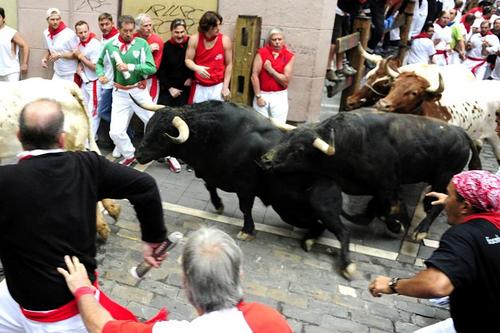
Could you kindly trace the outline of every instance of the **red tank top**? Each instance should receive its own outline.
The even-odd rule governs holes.
[[[279,73],[283,74],[285,66],[289,63],[293,56],[293,54],[284,47],[280,51],[278,56],[274,58],[272,53],[273,49],[269,46],[261,48],[258,52],[262,60],[262,64],[264,64],[266,60],[270,61],[273,68]],[[262,66],[261,71],[259,77],[261,90],[266,92],[275,91],[281,91],[287,89],[284,87],[275,80]]]
[[[197,65],[205,66],[209,67],[208,71],[211,76],[207,79],[202,77],[197,73],[195,73],[195,78],[198,83],[205,86],[212,86],[220,83],[224,81],[225,61],[225,54],[222,40],[223,36],[220,32],[217,37],[214,46],[210,49],[206,49],[204,43],[205,37],[204,39],[203,33],[199,33],[198,45],[197,46],[194,61]]]

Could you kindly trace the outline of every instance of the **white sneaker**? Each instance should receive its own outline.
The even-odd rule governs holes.
[[[121,157],[121,154],[116,146],[115,147],[112,153],[112,157],[117,158]]]

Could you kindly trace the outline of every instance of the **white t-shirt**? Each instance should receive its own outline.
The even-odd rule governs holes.
[[[436,52],[433,41],[429,38],[418,38],[413,40],[408,55],[407,64],[414,64],[418,63],[429,64],[431,55],[432,57]]]
[[[109,55],[107,53],[104,58],[104,68],[105,76],[109,79],[108,83],[102,85],[103,90],[104,89],[113,89],[114,73],[113,66]],[[118,34],[117,34],[112,37],[108,39],[106,39],[102,38],[102,46],[106,45],[108,42],[112,42],[115,38],[118,38]]]
[[[500,80],[500,57],[498,56],[497,55],[495,66],[491,74],[491,77],[495,80]],[[500,172],[500,169],[499,170]]]
[[[490,35],[483,36],[479,33],[477,33],[472,35],[469,41],[472,45],[472,49],[467,52],[467,57],[480,58],[482,59],[487,57],[482,54],[482,44],[485,39],[491,46],[486,48],[487,54],[491,54],[495,53],[498,49],[500,45],[499,46],[499,41],[497,36],[492,34]]]
[[[442,27],[438,24],[434,22],[434,28],[435,32],[434,32],[432,40],[439,40],[439,43],[435,45],[435,49],[438,50],[445,50],[449,49],[449,44],[452,38],[451,35],[451,28],[448,26]]]
[[[92,38],[85,47],[79,43],[78,48],[86,58],[90,60],[94,64],[96,64],[102,50],[102,43],[96,38]],[[90,81],[98,80],[95,70],[93,70],[84,65],[83,66],[85,74]]]
[[[52,38],[51,40],[48,29],[44,30],[45,45],[48,50],[52,53],[65,52],[71,52],[77,48],[79,43],[79,40],[74,31],[66,27]],[[69,59],[61,58],[54,62],[54,70],[56,74],[60,76],[64,76],[76,73],[76,70],[78,61],[75,59]]]
[[[3,76],[11,74],[20,72],[20,64],[18,56],[18,50],[19,52],[17,45],[14,55],[12,52],[12,40],[14,36],[17,32],[16,30],[6,25],[4,25],[0,30],[0,76]]]

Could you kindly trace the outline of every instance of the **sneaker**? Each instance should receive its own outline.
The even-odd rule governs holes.
[[[192,172],[193,170],[193,168],[191,166],[187,165],[186,168],[187,173],[188,172]]]
[[[135,156],[131,156],[133,157],[125,158],[121,161],[120,160],[119,164],[129,167],[127,166],[131,166],[136,160]]]
[[[166,156],[166,161],[169,168],[172,172],[178,173],[181,171],[181,167],[180,164],[175,157],[172,157],[168,156],[167,158]]]
[[[338,78],[337,82],[338,81],[342,81],[346,79],[346,78],[343,72],[341,71],[343,70],[338,69],[340,70],[336,70],[335,73],[335,74]]]
[[[339,81],[339,79],[336,74],[334,70],[328,69],[326,75],[326,79],[332,82]]]
[[[341,70],[344,75],[349,76],[355,75],[358,72],[355,69],[348,64],[344,64],[342,69]]]
[[[121,156],[121,154],[116,146],[115,145],[115,149],[114,147],[112,154],[112,157],[116,158],[120,158]]]

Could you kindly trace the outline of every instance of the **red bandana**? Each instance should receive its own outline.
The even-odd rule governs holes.
[[[48,37],[50,37],[50,39],[53,39],[55,35],[56,35],[64,29],[66,28],[66,26],[64,22],[62,21],[61,20],[59,26],[55,29],[53,29],[50,25],[48,28],[49,33]]]
[[[482,170],[474,170],[472,171],[464,171],[454,176],[451,181],[454,185],[457,192],[459,194],[474,207],[485,212],[500,212],[500,177],[490,172]]]
[[[117,28],[113,26],[111,31],[107,34],[104,34],[102,35],[103,39],[109,39],[117,34],[118,34],[118,30]]]
[[[188,36],[185,36],[182,41],[181,43],[178,43],[173,37],[168,40],[169,43],[175,46],[182,48],[184,48],[189,39]]]
[[[91,38],[95,38],[97,36],[92,32],[91,32],[88,37],[85,41],[80,41],[79,45],[83,45],[81,46],[86,47],[86,45],[93,39]]]
[[[411,38],[413,39],[428,38],[430,39],[431,38],[429,34],[425,32],[423,32],[421,33],[416,35]]]
[[[133,40],[133,38],[129,41],[131,42],[125,42],[125,40],[120,36],[118,36],[118,40],[122,43],[120,47],[120,51],[123,52],[127,52],[130,44]]]

